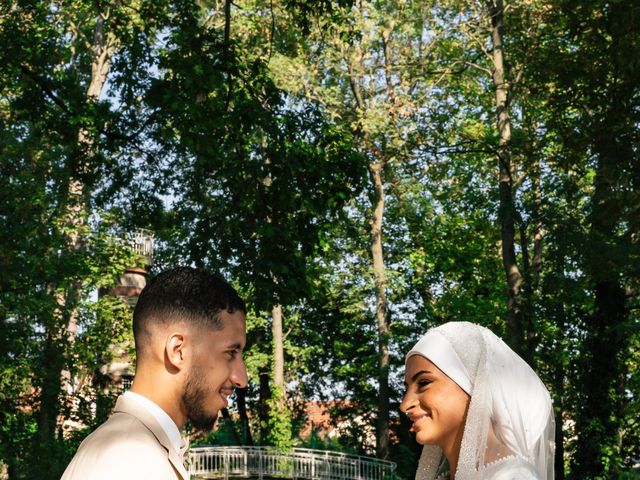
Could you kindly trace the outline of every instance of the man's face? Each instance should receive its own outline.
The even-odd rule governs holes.
[[[247,384],[247,375],[242,353],[246,343],[245,320],[243,313],[239,311],[230,314],[223,310],[220,314],[223,328],[219,330],[204,331],[199,333],[195,350],[193,362],[187,376],[182,399],[184,412],[194,427],[203,430],[212,430],[220,410],[228,406],[228,397],[233,392],[234,388],[244,388]]]

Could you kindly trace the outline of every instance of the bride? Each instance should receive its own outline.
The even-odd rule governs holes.
[[[429,330],[406,355],[405,374],[406,392],[400,408],[413,422],[411,429],[416,435],[416,441],[424,445],[415,480],[447,479],[452,480],[488,479],[493,480],[554,480],[554,418],[549,393],[533,370],[499,338],[488,329],[468,322],[451,322]]]

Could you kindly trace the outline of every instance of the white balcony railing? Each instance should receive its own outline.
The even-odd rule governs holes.
[[[393,462],[381,460],[375,458],[328,451],[296,448],[289,452],[281,452],[268,447],[195,447],[189,451],[190,472],[193,478],[256,478],[260,479],[274,477],[293,479],[328,480],[393,480],[395,476],[396,464]]]
[[[154,234],[149,230],[143,229],[139,229],[135,231],[127,234],[124,240],[136,253],[146,257],[148,264],[151,264],[153,256],[153,250]]]

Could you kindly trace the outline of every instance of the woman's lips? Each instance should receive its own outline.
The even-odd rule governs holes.
[[[413,420],[413,424],[409,430],[414,432],[418,430],[422,422],[423,423],[428,417],[427,413],[426,414],[411,420]]]

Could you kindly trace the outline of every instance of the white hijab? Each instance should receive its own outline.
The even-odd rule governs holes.
[[[534,471],[540,480],[554,480],[554,417],[549,393],[534,371],[498,337],[486,328],[467,322],[450,322],[429,330],[406,356],[406,362],[412,355],[420,355],[428,359],[471,396],[465,424],[456,474],[456,480],[492,478],[488,463],[512,456]],[[425,444],[416,475],[416,480],[434,480],[443,466],[443,456],[440,447]],[[488,443],[490,424],[499,443]]]

